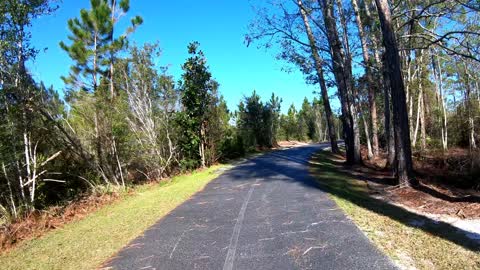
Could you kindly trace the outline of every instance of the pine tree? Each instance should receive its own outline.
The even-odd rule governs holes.
[[[60,41],[60,47],[65,50],[75,63],[71,68],[69,76],[62,78],[66,84],[70,86],[70,90],[75,90],[82,89],[86,91],[96,91],[102,78],[109,78],[110,82],[110,94],[112,98],[115,95],[113,83],[113,68],[116,54],[124,48],[127,44],[127,35],[133,32],[137,26],[143,22],[142,17],[136,16],[131,20],[131,26],[126,29],[125,33],[116,38],[114,35],[114,29],[119,17],[116,13],[119,8],[125,14],[129,9],[129,0],[123,0],[119,2],[118,7],[115,0],[112,0],[109,4],[108,0],[90,0],[91,7],[89,10],[83,9],[80,12],[80,18],[73,18],[68,21],[68,27],[72,34],[68,38],[71,42],[70,46]]]
[[[125,13],[129,11],[129,0],[123,0],[119,2],[104,0],[90,0],[91,6],[89,10],[81,9],[79,18],[70,19],[67,24],[71,34],[68,38],[71,42],[70,46],[60,41],[60,47],[67,52],[74,63],[67,77],[62,77],[69,91],[66,99],[72,103],[72,117],[77,121],[71,124],[75,128],[86,130],[80,140],[85,149],[94,149],[94,153],[89,153],[91,165],[108,185],[112,181],[117,185],[125,186],[124,175],[124,167],[120,157],[123,147],[122,142],[126,136],[125,132],[128,125],[120,112],[127,107],[124,97],[115,101],[115,96],[119,94],[115,86],[114,75],[115,57],[117,53],[126,47],[128,34],[132,33],[138,25],[142,23],[141,17],[137,16],[131,20],[131,24],[122,35],[115,37],[114,30],[119,18],[118,11]],[[87,108],[90,113],[84,113]]]

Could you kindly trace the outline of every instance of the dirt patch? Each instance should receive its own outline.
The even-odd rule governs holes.
[[[309,144],[305,142],[295,141],[281,141],[279,142],[278,143],[278,147],[295,147],[307,145]]]
[[[26,240],[37,238],[43,235],[47,232],[54,229],[59,228],[70,222],[82,219],[87,215],[102,207],[115,201],[120,197],[117,193],[111,193],[113,194],[92,195],[67,204],[64,206],[60,206],[52,207],[46,210],[38,211],[34,211],[24,218],[18,220],[10,224],[0,226],[0,253],[5,252]]]

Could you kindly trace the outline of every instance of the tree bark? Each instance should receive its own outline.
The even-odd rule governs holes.
[[[366,35],[365,35],[363,23],[360,16],[360,12],[358,2],[358,0],[352,0],[352,5],[355,15],[358,31],[361,43],[363,59],[364,61],[365,73],[367,80],[368,98],[370,114],[370,120],[372,128],[372,133],[373,155],[374,157],[378,155],[379,144],[378,140],[377,111],[375,99],[375,89],[373,81],[368,45]]]
[[[323,66],[323,59],[321,58],[317,48],[312,29],[311,29],[307,15],[301,0],[298,0],[297,5],[298,3],[299,8],[304,24],[308,38],[312,54],[315,64],[315,66],[320,85],[321,91],[327,122],[328,132],[330,140],[331,148],[332,153],[339,153],[339,150],[335,136],[335,131],[333,115],[330,105],[327,88],[326,84],[322,64]]]
[[[412,186],[418,184],[413,174],[413,164],[411,152],[411,146],[409,130],[409,122],[406,103],[405,90],[402,74],[399,53],[394,31],[391,22],[391,15],[390,8],[388,4],[388,0],[375,0],[380,20],[382,31],[384,44],[386,52],[386,62],[391,83],[392,100],[394,115],[394,124],[396,159],[395,163],[397,179],[400,185]]]
[[[413,138],[412,145],[415,149],[416,145],[419,127],[421,123],[421,116],[423,108],[423,89],[421,81],[421,63],[419,63],[419,65],[417,75],[418,83],[419,81],[418,87],[419,91],[417,101],[417,108],[416,121],[415,128],[413,134]]]
[[[472,109],[472,105],[473,103],[471,99],[472,90],[471,88],[470,75],[468,72],[466,64],[464,64],[465,72],[465,78],[466,76],[465,82],[466,90],[465,101],[465,105],[467,113],[468,121],[468,129],[469,133],[468,137],[469,141],[469,147],[470,151],[471,151],[477,148],[476,146],[475,137],[475,129],[473,116]]]
[[[110,78],[110,95],[112,100],[113,100],[115,96],[114,85],[114,48],[112,48],[110,52]],[[113,46],[114,38],[115,20],[115,16],[116,0],[112,0],[111,5],[111,18],[112,28],[110,40],[110,41]]]
[[[358,117],[355,105],[355,101],[353,95],[353,80],[351,70],[351,64],[346,58],[340,41],[334,16],[334,6],[332,0],[319,0],[319,3],[322,8],[323,16],[326,29],[327,38],[331,49],[333,71],[339,92],[342,110],[342,119],[345,136],[345,142],[347,153],[347,163],[352,164],[357,164],[362,163],[360,149],[360,134],[358,122]]]
[[[421,131],[421,148],[423,152],[426,148],[426,122],[425,117],[426,105],[425,98],[425,94],[422,90],[421,103],[420,119]]]
[[[202,122],[200,130],[200,135],[199,152],[201,160],[201,167],[204,168],[206,167],[205,154],[205,124]]]
[[[384,81],[384,98],[385,108],[384,112],[385,122],[385,136],[387,139],[387,159],[386,168],[390,168],[394,165],[395,157],[395,148],[394,129],[392,124],[391,109],[391,87],[390,78],[388,72],[387,67],[384,63],[382,66],[382,70]]]
[[[441,136],[442,144],[442,148],[445,152],[448,148],[448,131],[447,122],[446,109],[445,102],[443,96],[443,89],[442,74],[440,64],[439,62],[437,66],[437,61],[435,60],[436,56],[433,49],[432,51],[431,49],[431,55],[432,67],[435,80],[436,91],[438,95],[439,102],[442,112],[442,117],[441,122],[442,120]]]
[[[372,146],[369,139],[370,135],[369,134],[369,129],[368,124],[364,116],[361,116],[363,122],[365,135],[367,139],[366,141],[367,143],[367,155],[369,160],[371,160],[374,158],[374,154],[372,148]]]

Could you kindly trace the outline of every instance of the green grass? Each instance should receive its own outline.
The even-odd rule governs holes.
[[[330,153],[320,152],[311,159],[311,172],[317,179],[322,189],[326,190],[337,204],[356,224],[378,248],[403,268],[412,269],[480,269],[480,254],[478,244],[470,240],[450,225],[442,222],[438,223],[433,222],[429,219],[408,211],[402,208],[371,197],[365,182],[357,180],[355,177],[340,169],[340,165],[334,161]],[[422,226],[412,226],[412,221],[423,222]]]
[[[218,165],[205,170],[186,175],[175,177],[171,181],[156,185],[143,186],[136,189],[133,195],[127,195],[119,201],[102,208],[79,221],[68,224],[62,228],[49,232],[45,236],[31,241],[27,241],[6,254],[0,255],[0,269],[95,269],[133,239],[139,235],[146,229],[201,189],[219,174],[219,169],[227,165]]]

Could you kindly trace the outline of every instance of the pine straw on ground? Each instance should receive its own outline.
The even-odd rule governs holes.
[[[320,188],[326,191],[338,205],[382,252],[386,254],[402,269],[480,269],[480,250],[477,241],[472,239],[461,230],[451,224],[435,218],[431,215],[422,214],[426,212],[443,213],[451,207],[462,210],[467,218],[476,218],[479,212],[477,202],[451,202],[426,188],[437,188],[430,185],[426,187],[421,178],[424,189],[401,188],[394,186],[393,178],[388,171],[382,170],[374,164],[365,161],[366,166],[346,166],[344,155],[334,155],[329,152],[323,151],[312,156],[310,170],[311,174],[317,179]],[[414,204],[412,208],[406,207],[410,203]],[[456,212],[452,211],[452,215],[459,216]],[[432,203],[426,206],[426,202]]]
[[[8,251],[24,241],[37,238],[54,229],[61,228],[66,224],[83,218],[93,212],[104,206],[112,203],[120,197],[119,193],[108,193],[108,194],[84,196],[78,200],[66,204],[62,206],[55,206],[45,210],[29,213],[26,217],[19,219],[9,224],[0,225],[0,253]]]
[[[472,185],[467,184],[469,176],[462,168],[454,167],[454,164],[464,164],[468,156],[466,152],[459,149],[452,149],[451,152],[441,155],[437,153],[422,154],[416,153],[416,157],[414,160],[414,165],[416,176],[421,185],[416,189],[405,187],[398,188],[392,187],[394,181],[394,177],[390,171],[384,169],[386,161],[385,157],[385,153],[381,153],[377,159],[373,160],[368,160],[365,149],[362,149],[362,156],[364,156],[364,166],[357,166],[353,168],[354,174],[359,176],[365,180],[372,193],[394,203],[403,205],[416,211],[429,214],[444,215],[457,217],[463,219],[469,219],[480,218],[480,192],[474,189]],[[439,161],[445,159],[447,163]]]

